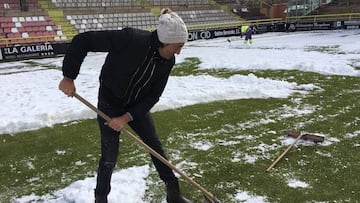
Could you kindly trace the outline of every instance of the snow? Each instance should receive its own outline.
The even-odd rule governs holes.
[[[308,188],[309,186],[309,184],[305,182],[299,180],[293,179],[292,179],[288,181],[288,186],[292,188],[300,188],[298,187],[303,188]]]
[[[110,193],[108,197],[110,202],[123,202],[136,203],[143,202],[142,199],[146,189],[146,184],[145,179],[148,174],[150,169],[149,166],[142,166],[140,167],[132,167],[125,170],[118,171],[113,174],[112,179],[112,191],[116,191]],[[24,196],[15,200],[15,202],[21,203],[32,202],[62,203],[66,202],[87,203],[94,202],[94,187],[96,183],[96,177],[91,177],[83,180],[79,180],[73,183],[67,187],[56,192],[52,194],[48,194],[41,197],[37,196],[34,194]]]
[[[198,57],[201,61],[200,68],[204,69],[215,68],[227,68],[237,70],[298,70],[330,75],[360,76],[360,71],[353,68],[353,66],[360,66],[360,42],[359,38],[360,30],[335,30],[292,33],[267,33],[259,35],[254,35],[254,44],[245,46],[238,37],[230,37],[230,44],[226,38],[221,38],[204,41],[196,41],[187,43],[182,52],[177,58],[177,62],[181,62],[187,57]],[[95,118],[95,114],[76,99],[66,97],[57,87],[62,75],[59,69],[47,68],[51,65],[60,68],[62,63],[62,57],[56,58],[32,60],[16,62],[0,63],[0,91],[2,95],[0,99],[0,134],[13,134],[19,132],[37,129],[80,119]],[[291,82],[261,78],[249,73],[249,75],[235,75],[229,78],[219,78],[207,75],[176,77],[170,77],[168,84],[160,100],[151,111],[158,111],[176,108],[194,104],[222,100],[253,98],[285,98],[296,92],[304,94],[312,90],[321,90],[314,84],[298,84]],[[150,169],[147,165],[129,168],[114,172],[112,183],[112,190],[109,196],[109,203],[125,200],[130,203],[143,203],[142,197],[147,188],[145,182]],[[18,198],[14,202],[25,203],[38,200],[48,202],[73,202],[82,203],[93,202],[93,191],[96,181],[96,177],[91,177],[83,180],[79,180],[65,188],[43,196],[29,195]],[[105,57],[105,53],[91,53],[85,59],[79,76],[76,81],[77,92],[92,103],[96,105],[99,71]],[[234,199],[244,202],[266,202],[266,197],[253,196],[239,190]],[[306,183],[295,181],[289,181],[289,187],[307,187]],[[205,150],[209,147],[209,143],[194,143],[194,147]],[[348,137],[359,135],[357,131]],[[319,47],[326,51],[315,51]],[[255,157],[248,157],[250,163]],[[309,106],[305,111],[313,111]],[[336,54],[343,51],[347,54]],[[336,139],[328,142],[336,142]],[[64,153],[59,150],[58,154]]]
[[[265,197],[251,195],[247,192],[239,191],[239,193],[235,196],[235,200],[237,200],[241,202],[248,203],[263,203],[268,202]]]

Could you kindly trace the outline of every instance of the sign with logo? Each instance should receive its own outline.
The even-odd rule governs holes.
[[[0,54],[2,51],[2,60],[22,59],[27,58],[41,57],[48,56],[53,56],[54,54],[54,50],[52,44],[48,43],[43,43],[45,44],[27,45],[15,45],[11,47],[4,47],[0,49]]]
[[[297,30],[315,30],[330,29],[332,28],[332,24],[331,23],[323,22],[317,22],[313,23],[297,23],[295,26]]]
[[[225,29],[217,29],[213,30],[209,29],[210,30],[204,30],[190,31],[188,37],[188,41],[191,41],[205,39],[210,39],[219,37],[223,37],[240,35],[240,29],[238,28],[227,28]]]
[[[346,29],[356,29],[360,28],[360,21],[358,20],[351,20],[347,21],[344,21],[344,25]]]
[[[344,25],[360,25],[360,21],[358,20],[351,20],[347,21],[344,21]]]

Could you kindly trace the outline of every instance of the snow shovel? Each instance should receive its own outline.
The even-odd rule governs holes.
[[[213,194],[209,192],[204,188],[192,179],[162,156],[146,144],[140,139],[129,131],[125,129],[122,129],[122,132],[135,142],[142,147],[148,152],[154,156],[166,165],[175,171],[187,181],[191,184],[197,188],[203,193],[204,197],[203,203],[221,203]],[[111,118],[94,106],[92,104],[82,97],[75,92],[73,95],[76,98],[95,112],[100,116],[107,121],[111,121]]]
[[[317,143],[319,142],[323,142],[324,140],[324,136],[317,135],[311,134],[300,134],[296,132],[292,131],[289,131],[288,134],[288,136],[295,138],[296,138],[294,142],[290,145],[287,148],[266,170],[266,172],[271,172],[272,169],[285,155],[300,139],[313,141],[313,142]]]

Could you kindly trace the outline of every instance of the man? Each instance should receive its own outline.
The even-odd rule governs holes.
[[[102,31],[81,33],[74,37],[64,58],[63,65],[63,77],[58,88],[67,95],[72,96],[75,91],[74,81],[78,74],[83,61],[88,52],[108,52],[100,74],[100,85],[98,99],[98,108],[113,119],[108,122],[98,116],[98,120],[101,136],[101,158],[99,162],[95,195],[95,203],[107,202],[107,196],[111,189],[110,184],[112,172],[117,160],[119,144],[120,131],[128,124],[141,138],[146,144],[163,156],[166,157],[160,141],[156,133],[150,110],[158,101],[166,85],[171,70],[175,63],[175,54],[179,54],[188,37],[188,32],[186,26],[180,17],[169,9],[162,9],[157,28],[154,32],[129,28],[113,31]],[[167,203],[185,203],[190,202],[180,194],[178,180],[171,169],[156,158],[151,155],[153,163],[161,178],[165,183],[167,190]]]
[[[253,26],[249,26],[246,30],[245,34],[245,38],[244,43],[245,45],[249,40],[249,42],[251,45],[253,41],[252,40]]]

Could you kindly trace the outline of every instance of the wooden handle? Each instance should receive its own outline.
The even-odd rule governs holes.
[[[215,203],[215,196],[200,185],[188,176],[162,156],[146,144],[140,139],[126,129],[124,129],[121,131],[131,139],[141,146],[147,151],[166,165],[175,171],[186,180],[194,186],[203,192],[204,196],[210,201],[212,201],[209,203]],[[109,121],[112,119],[85,99],[76,93],[74,93],[73,96],[83,103],[95,112],[100,116],[107,121]]]
[[[190,183],[196,187],[203,192],[207,199],[211,201],[211,203],[216,203],[212,200],[215,198],[214,195],[209,192],[204,188],[201,186],[191,178],[184,173],[174,165],[150,147],[137,137],[127,130],[123,128],[122,132],[128,136],[131,139],[137,143],[144,148],[151,154],[154,156],[166,165],[175,171],[181,176],[185,179]]]
[[[97,108],[85,99],[79,95],[76,92],[72,95],[76,98],[91,109],[104,119],[108,122],[112,119],[111,118]]]
[[[272,163],[266,170],[266,172],[270,172],[275,165],[281,160],[283,156],[285,156],[286,153],[301,139],[303,135],[299,135],[293,143],[287,147],[287,149]]]

